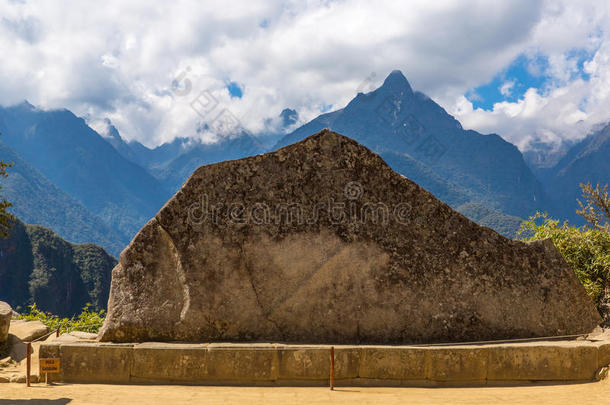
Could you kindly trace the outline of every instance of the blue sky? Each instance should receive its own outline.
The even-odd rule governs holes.
[[[550,80],[545,71],[548,66],[548,60],[543,56],[530,58],[522,54],[506,68],[500,72],[489,82],[473,89],[467,93],[468,100],[472,102],[474,108],[479,108],[490,111],[492,110],[494,104],[505,101],[514,102],[521,98],[529,88],[533,88],[542,89],[547,81]]]
[[[544,93],[546,87],[556,84],[557,79],[549,71],[549,61],[547,55],[539,54],[531,56],[521,54],[504,69],[496,74],[492,80],[467,92],[466,97],[472,103],[474,108],[492,111],[495,103],[505,102],[516,102],[524,96],[526,91],[531,88],[537,89],[539,93]],[[595,52],[585,49],[575,49],[566,53],[566,59],[574,63],[574,70],[570,72],[568,80],[579,78],[587,82],[591,76],[584,70],[584,62],[591,59]]]
[[[242,85],[241,87],[238,83],[231,81],[226,85],[226,87],[232,99],[233,98],[242,98],[243,94],[243,92]]]

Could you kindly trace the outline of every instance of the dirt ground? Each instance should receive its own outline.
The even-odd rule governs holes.
[[[104,385],[90,384],[61,384],[50,386],[35,383],[29,389],[23,384],[0,384],[0,405],[9,404],[118,404],[178,404],[182,403],[201,404],[326,404],[428,404],[432,403],[447,404],[489,404],[500,403],[523,404],[610,404],[610,379],[594,383],[555,385],[534,385],[515,387],[453,388],[338,388],[334,391],[324,388],[303,388],[281,387],[266,388],[242,387],[164,386]]]

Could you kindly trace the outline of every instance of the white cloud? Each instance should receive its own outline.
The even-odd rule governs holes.
[[[500,93],[504,96],[507,97],[511,96],[512,94],[513,89],[515,85],[515,81],[514,80],[510,80],[503,83],[499,88]]]
[[[547,86],[540,89],[529,89],[518,101],[496,103],[491,112],[476,108],[464,97],[458,95],[450,110],[466,127],[481,131],[498,133],[524,150],[534,141],[540,140],[552,144],[559,144],[565,140],[576,140],[582,138],[601,123],[610,121],[610,110],[606,108],[610,101],[610,33],[603,30],[610,21],[608,6],[604,2],[592,3],[581,2],[577,5],[569,2],[546,4],[540,21],[523,53],[545,55],[549,63],[544,74],[551,76]],[[589,76],[588,81],[581,77],[577,63],[579,53],[592,53],[592,58],[584,63],[584,70]],[[530,66],[534,75],[541,75],[540,65],[534,64]]]
[[[66,107],[95,121],[108,116],[124,137],[153,145],[180,136],[194,136],[202,118],[189,105],[204,90],[212,92],[220,110],[227,108],[248,129],[254,132],[264,129],[265,119],[276,116],[285,107],[296,108],[302,121],[313,118],[329,105],[340,109],[360,90],[379,84],[392,69],[401,69],[416,89],[424,91],[464,122],[464,126],[487,132],[496,132],[521,145],[533,134],[551,133],[556,137],[577,136],[561,127],[582,119],[600,121],[610,116],[604,109],[610,84],[605,31],[607,13],[604,6],[524,0],[491,2],[481,0],[453,1],[370,2],[363,0],[258,1],[244,0],[231,2],[183,0],[178,2],[109,0],[103,3],[82,1],[17,2],[0,0],[0,48],[4,54],[0,70],[0,104],[11,104],[25,99],[47,108]],[[516,103],[500,103],[490,112],[475,110],[462,95],[491,79],[521,53],[539,53],[549,56],[550,68],[556,78],[555,88],[532,90]],[[590,83],[572,79],[575,66],[568,53],[577,47],[597,51],[586,67],[592,77]],[[243,98],[231,98],[224,87],[230,79],[244,88]],[[172,81],[184,73],[180,86],[172,90]],[[182,86],[187,79],[192,84],[189,92]]]

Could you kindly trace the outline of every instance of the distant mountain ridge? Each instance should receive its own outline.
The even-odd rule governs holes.
[[[166,188],[143,168],[122,156],[105,140],[82,120],[67,110],[55,110],[45,111],[37,109],[27,103],[11,107],[0,108],[0,131],[3,135],[1,140],[58,187],[79,201],[108,225],[129,239],[151,218],[170,196]]]
[[[324,128],[328,128],[353,138],[379,154],[395,170],[416,182],[455,208],[466,207],[465,213],[474,214],[473,207],[485,208],[485,215],[472,216],[483,225],[492,226],[507,236],[514,236],[516,221],[552,205],[540,183],[527,165],[518,149],[495,134],[485,135],[463,129],[459,122],[423,93],[414,91],[401,71],[392,71],[381,87],[367,94],[359,93],[346,107],[320,116],[282,137],[271,150],[296,142]],[[267,151],[257,139],[244,132],[229,138],[223,138],[217,143],[205,144],[189,138],[177,138],[154,149],[150,149],[136,142],[125,143],[119,135],[107,138],[123,156],[143,166],[169,190],[176,191],[194,170],[201,165],[245,157]],[[283,127],[293,125],[299,117],[295,110],[284,109],[279,117]]]
[[[118,262],[100,247],[93,244],[72,244],[62,239],[50,229],[36,225],[28,225],[16,219],[8,239],[0,239],[0,300],[8,302],[12,307],[20,311],[25,309],[30,303],[36,303],[40,309],[62,316],[72,316],[80,313],[85,304],[90,303],[95,310],[105,309],[107,305],[112,269]]]
[[[393,169],[414,181],[454,208],[480,223],[512,237],[520,221],[538,211],[547,211],[557,218],[579,222],[580,218],[575,214],[576,200],[580,195],[579,182],[610,183],[607,162],[610,129],[604,128],[574,146],[551,150],[549,145],[542,144],[523,154],[513,145],[494,134],[486,135],[463,129],[460,123],[426,95],[413,90],[401,71],[393,71],[379,88],[366,94],[360,93],[343,108],[324,114],[286,134],[299,121],[296,110],[286,108],[276,117],[265,122],[266,133],[255,137],[245,131],[221,138],[216,143],[206,143],[190,137],[180,137],[154,148],[149,148],[136,141],[126,142],[109,120],[107,130],[99,134],[68,110],[43,111],[26,102],[16,106],[0,108],[0,159],[16,162],[12,178],[2,179],[3,193],[16,204],[11,210],[25,221],[51,227],[64,238],[76,242],[93,241],[117,256],[139,228],[151,218],[165,202],[199,166],[258,154],[296,142],[324,128],[329,128],[352,138],[379,154]],[[280,139],[273,147],[268,146],[273,139]]]
[[[104,133],[100,133],[107,142],[111,144],[118,153],[126,159],[143,167],[144,167],[143,162],[132,146],[125,142],[114,125],[112,125],[111,121],[106,118],[105,120],[106,128]],[[143,145],[140,146],[144,147]]]
[[[483,135],[471,130],[464,130],[458,121],[423,93],[413,91],[407,80],[400,71],[393,71],[385,80],[381,87],[367,94],[360,93],[342,109],[322,115],[285,136],[275,147],[278,148],[298,141],[326,127],[352,138],[380,154],[392,168],[426,188],[447,203],[456,207],[468,202],[475,202],[509,215],[524,218],[549,206],[550,202],[542,186],[525,163],[521,154],[516,147],[495,134]]]
[[[577,199],[581,199],[581,189],[579,184],[590,182],[594,185],[598,184],[610,186],[610,123],[600,130],[591,134],[568,150],[562,159],[546,173],[544,179],[547,189],[552,190],[551,194],[556,202],[555,207],[551,212],[555,217],[569,220],[573,223],[584,224],[584,219],[575,213],[578,207]]]
[[[150,149],[138,143],[130,143],[129,145],[136,155],[138,160],[146,167],[153,176],[163,184],[165,188],[175,193],[194,170],[202,165],[237,159],[264,152],[264,147],[256,138],[244,131],[232,137],[224,137],[214,143],[204,143],[200,141],[183,138],[176,138],[170,143],[166,143],[154,149]]]
[[[18,154],[3,143],[0,136],[0,156],[3,161],[14,163],[9,170],[9,176],[2,180],[2,195],[14,205],[8,211],[27,223],[37,224],[54,229],[57,233],[70,242],[79,243],[93,242],[105,247],[109,252],[117,257],[129,241],[127,236],[113,229],[79,202],[52,183]]]

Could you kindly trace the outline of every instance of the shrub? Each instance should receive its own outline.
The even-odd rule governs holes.
[[[575,272],[578,278],[584,286],[588,294],[599,307],[604,299],[610,285],[610,232],[603,229],[586,226],[580,227],[570,226],[567,221],[560,225],[558,220],[550,219],[547,214],[537,213],[522,224],[518,234],[526,241],[530,241],[550,238],[556,247]]]
[[[49,327],[52,330],[59,328],[61,333],[76,331],[80,331],[93,333],[97,333],[103,324],[105,316],[105,312],[103,309],[98,312],[92,311],[89,304],[86,305],[78,316],[70,318],[61,318],[49,312],[45,312],[39,309],[35,303],[29,306],[29,313],[20,315],[18,319],[24,319],[29,321],[38,320]]]

